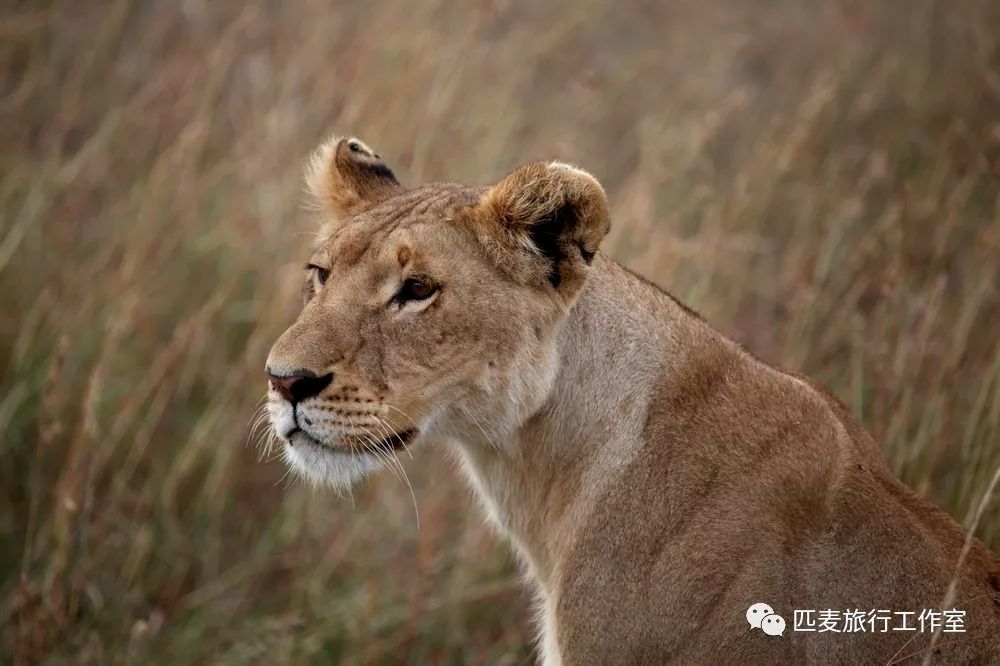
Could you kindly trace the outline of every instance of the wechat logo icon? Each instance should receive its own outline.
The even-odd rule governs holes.
[[[785,629],[786,624],[783,617],[774,613],[773,608],[764,603],[754,603],[746,610],[746,619],[752,629],[760,629],[766,634],[772,636],[781,636]]]

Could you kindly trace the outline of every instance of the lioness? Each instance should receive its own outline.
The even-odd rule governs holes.
[[[394,451],[433,438],[452,446],[490,517],[514,543],[539,594],[542,656],[545,663],[919,663],[932,650],[943,663],[1000,663],[1000,560],[944,513],[898,482],[867,432],[823,385],[763,364],[660,289],[618,265],[598,250],[611,219],[602,185],[586,172],[561,163],[530,163],[490,188],[449,183],[403,188],[377,154],[355,138],[325,143],[311,162],[307,185],[323,205],[327,224],[309,260],[302,313],[274,345],[267,360],[270,419],[291,468],[314,481],[343,487],[384,466]],[[865,616],[855,627],[818,622],[824,610]],[[772,619],[753,622],[757,609]]]

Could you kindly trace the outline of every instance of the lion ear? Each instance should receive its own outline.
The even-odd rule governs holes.
[[[538,162],[525,165],[509,174],[483,196],[480,206],[487,226],[488,247],[503,266],[525,279],[553,289],[569,302],[574,298],[585,281],[588,267],[610,227],[609,205],[603,188],[592,175],[580,169],[559,162],[545,163]]]
[[[402,188],[392,172],[379,156],[365,144],[356,138],[333,137],[320,146],[314,153],[307,168],[306,181],[309,191],[332,218],[335,223],[339,223],[367,209]]]

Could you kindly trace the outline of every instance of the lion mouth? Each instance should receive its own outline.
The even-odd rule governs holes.
[[[395,451],[404,449],[412,440],[417,433],[417,429],[408,429],[392,435],[376,442],[374,442],[369,439],[352,436],[350,447],[353,452],[358,453],[366,453],[379,452],[390,453]]]
[[[296,427],[284,437],[289,445],[293,447],[298,443],[304,443],[337,452],[354,454],[389,453],[406,448],[418,433],[416,428],[409,429],[391,435],[381,440],[375,441],[371,439],[354,435],[345,436],[342,445],[336,446],[324,443],[300,428]]]

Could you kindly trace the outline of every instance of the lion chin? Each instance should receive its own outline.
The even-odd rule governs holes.
[[[293,472],[306,481],[315,486],[324,486],[345,490],[385,466],[384,461],[373,453],[337,450],[314,440],[300,432],[294,434],[282,449],[284,461]]]

